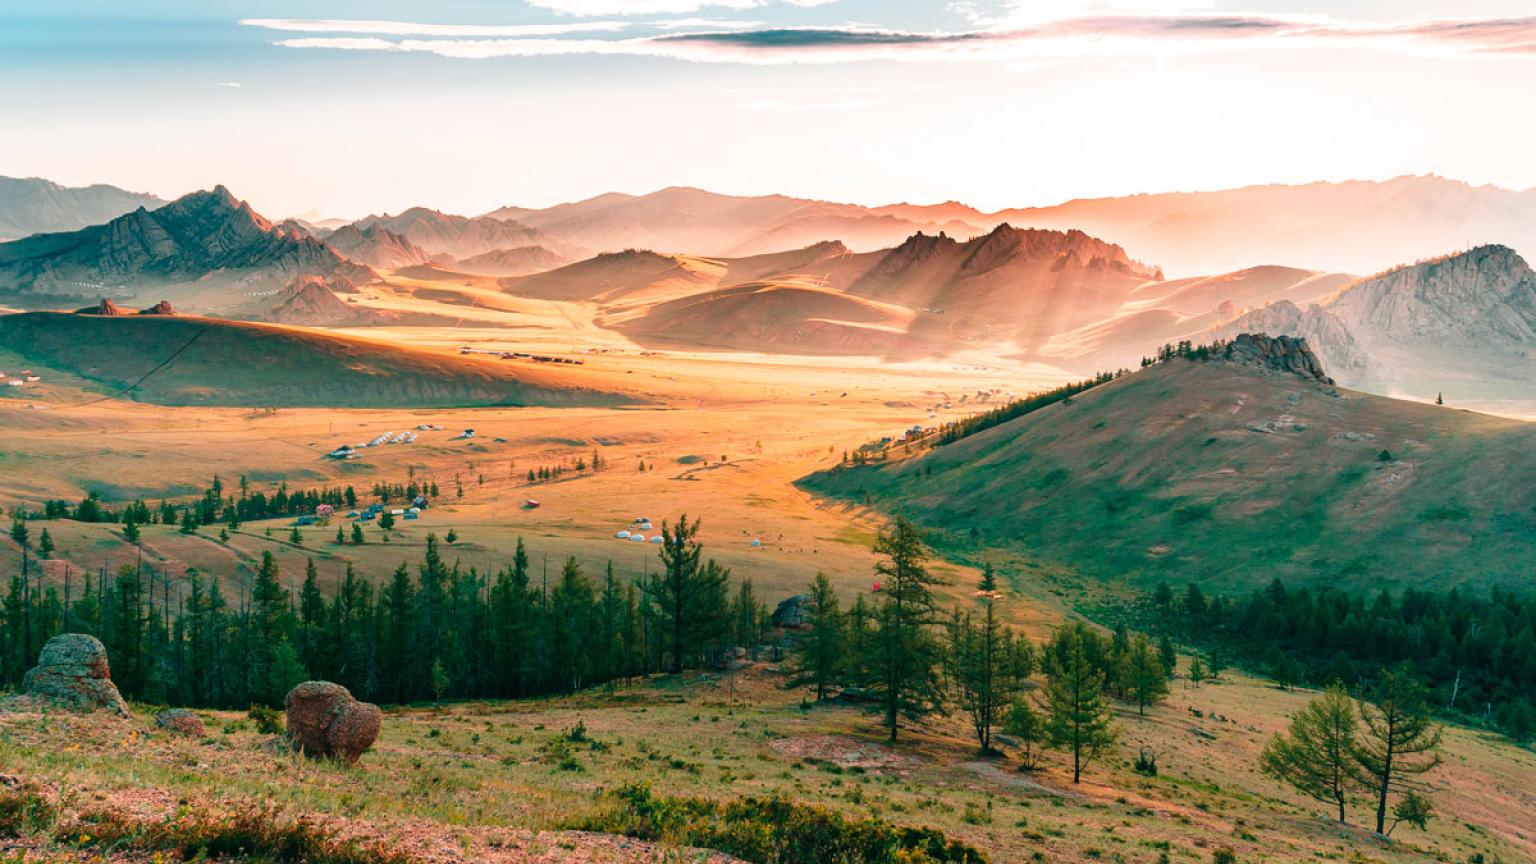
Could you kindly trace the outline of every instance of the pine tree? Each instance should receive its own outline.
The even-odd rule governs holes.
[[[352,526],[351,537],[351,543],[355,546],[363,545],[366,541],[365,535],[360,522],[354,522]]]
[[[1042,746],[1048,741],[1047,731],[1040,715],[1026,701],[1019,699],[1011,705],[1003,723],[1003,733],[1019,741],[1021,766],[1024,770],[1031,771],[1037,769]]]
[[[130,698],[140,698],[143,694],[146,681],[145,642],[147,620],[143,606],[143,585],[139,569],[132,565],[124,565],[118,571],[111,601],[112,619],[109,657],[113,658],[112,671],[114,680]]]
[[[1046,654],[1047,685],[1045,689],[1046,733],[1053,746],[1071,751],[1074,783],[1080,782],[1082,770],[1115,740],[1116,733],[1111,722],[1109,706],[1103,695],[1104,675],[1092,662],[1089,642],[1099,638],[1080,623],[1071,623],[1058,629]]]
[[[46,526],[40,531],[37,551],[40,558],[46,559],[51,558],[55,550],[54,542]]]
[[[682,671],[685,658],[696,655],[725,630],[726,588],[729,581],[729,569],[719,566],[712,560],[702,564],[702,546],[697,542],[698,519],[689,524],[685,513],[674,527],[663,523],[663,542],[660,552],[662,571],[649,585],[649,600],[654,606],[665,649],[670,657],[669,671],[676,675]]]
[[[551,671],[553,687],[557,692],[573,692],[584,687],[592,668],[592,653],[589,649],[588,639],[592,631],[595,606],[595,593],[592,583],[573,556],[566,559],[560,577],[550,595]]]
[[[998,617],[996,605],[1001,599],[992,565],[987,564],[975,595],[982,608],[979,620],[971,613],[957,614],[950,632],[950,661],[960,705],[970,717],[982,754],[992,752],[992,730],[1001,724],[1025,680],[1032,671],[1032,653],[1027,642],[1018,641]]]
[[[942,696],[937,673],[942,651],[933,633],[937,608],[930,588],[941,583],[926,568],[928,551],[916,526],[899,514],[879,535],[873,550],[882,557],[874,569],[882,584],[881,602],[874,616],[877,626],[873,633],[873,653],[864,657],[863,680],[883,706],[884,722],[890,741],[896,740],[900,718],[916,720],[941,708]]]
[[[1137,634],[1129,640],[1128,647],[1118,663],[1121,692],[1137,704],[1139,714],[1144,715],[1146,706],[1160,701],[1168,695],[1168,676],[1159,658],[1145,635]]]
[[[300,592],[300,626],[299,655],[303,668],[312,676],[316,677],[317,664],[321,649],[321,638],[325,623],[325,602],[318,585],[317,571],[314,558],[307,560],[305,579]]]
[[[1404,663],[1395,669],[1383,671],[1371,692],[1369,702],[1360,708],[1364,731],[1357,753],[1357,760],[1377,800],[1375,832],[1384,834],[1390,796],[1402,792],[1416,792],[1420,785],[1412,778],[1434,769],[1440,762],[1438,750],[1443,730],[1432,722],[1425,689],[1408,664]]]
[[[250,624],[251,644],[248,671],[248,691],[257,699],[268,705],[279,705],[286,694],[285,679],[291,670],[278,668],[277,664],[284,644],[291,653],[292,647],[287,638],[287,619],[289,615],[289,594],[281,585],[279,567],[270,552],[264,552],[251,595],[251,620]]]
[[[1337,682],[1292,718],[1287,732],[1274,734],[1266,745],[1261,756],[1261,766],[1264,772],[1291,785],[1308,796],[1336,805],[1338,822],[1346,823],[1346,807],[1361,783],[1356,740],[1357,725],[1354,703]]]
[[[141,532],[138,523],[132,520],[128,520],[123,523],[123,535],[126,542],[135,546],[139,545],[141,537]]]
[[[818,572],[811,584],[809,596],[809,629],[798,642],[795,669],[789,683],[791,687],[814,686],[817,702],[826,699],[831,688],[841,680],[847,662],[844,621],[835,591],[825,574]]]
[[[1164,668],[1166,674],[1170,679],[1175,675],[1177,664],[1177,652],[1171,639],[1166,633],[1160,637],[1158,647],[1159,659]]]
[[[413,653],[414,598],[408,568],[403,563],[396,568],[379,604],[380,628],[379,663],[382,690],[392,702],[404,702],[412,694],[407,690],[408,659]]]

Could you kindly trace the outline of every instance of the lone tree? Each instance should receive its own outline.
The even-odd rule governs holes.
[[[1267,774],[1289,784],[1312,798],[1336,805],[1338,822],[1346,824],[1346,806],[1361,786],[1362,778],[1359,768],[1359,755],[1356,737],[1358,724],[1353,703],[1341,684],[1336,682],[1292,718],[1287,732],[1277,733],[1267,743],[1261,756],[1261,768]]]
[[[685,657],[695,654],[723,633],[726,625],[726,592],[730,571],[711,560],[702,563],[702,545],[696,540],[699,524],[696,518],[691,524],[684,513],[674,527],[663,522],[663,542],[659,553],[663,571],[646,586],[647,596],[654,608],[657,621],[670,657],[669,671],[675,674],[682,672]]]
[[[884,721],[890,740],[895,742],[901,717],[916,720],[941,708],[942,693],[936,672],[942,651],[932,631],[937,613],[931,587],[942,583],[926,570],[928,551],[916,526],[899,514],[881,531],[873,550],[884,558],[874,566],[881,583],[881,601],[875,613],[876,628],[873,637],[874,657],[866,657],[865,682],[883,706]]]
[[[1073,767],[1073,783],[1079,783],[1083,768],[1115,741],[1115,731],[1111,722],[1110,709],[1104,694],[1104,675],[1092,662],[1088,642],[1099,638],[1082,623],[1071,623],[1057,630],[1046,653],[1047,686],[1045,690],[1046,732],[1053,746],[1071,751]]]
[[[1393,670],[1384,670],[1370,693],[1369,703],[1362,704],[1360,712],[1365,729],[1357,754],[1357,761],[1377,799],[1376,833],[1385,833],[1390,795],[1401,793],[1414,794],[1421,786],[1414,778],[1435,768],[1440,762],[1438,751],[1442,730],[1432,722],[1425,688],[1405,662]]]
[[[979,615],[968,612],[962,616],[957,612],[950,629],[950,660],[960,705],[971,718],[981,752],[985,754],[992,752],[992,733],[994,728],[1001,725],[1023,682],[1033,670],[1033,654],[1028,643],[1015,639],[1011,631],[999,620],[996,607],[1002,596],[998,591],[995,573],[989,563],[985,568],[975,596],[982,607]]]
[[[1021,766],[1024,770],[1033,771],[1038,767],[1042,747],[1048,740],[1047,731],[1040,714],[1030,707],[1023,699],[1016,701],[1010,708],[1003,722],[1003,733],[1019,741]]]
[[[809,630],[799,642],[797,666],[789,686],[814,686],[817,701],[825,700],[832,686],[839,681],[844,671],[847,659],[844,620],[836,594],[825,574],[818,572],[811,584]]]

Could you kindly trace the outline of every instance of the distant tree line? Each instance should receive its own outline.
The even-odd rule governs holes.
[[[565,692],[653,673],[706,666],[734,645],[757,646],[767,635],[769,613],[745,579],[729,597],[730,570],[702,556],[697,521],[664,526],[657,569],[632,580],[620,579],[611,569],[596,579],[570,558],[554,573],[532,573],[527,551],[520,540],[510,565],[493,574],[449,564],[436,537],[430,534],[415,572],[403,564],[378,584],[349,568],[331,592],[322,591],[312,558],[297,588],[266,552],[254,575],[237,580],[191,573],[183,586],[150,567],[126,565],[113,574],[75,572],[61,584],[37,585],[36,573],[14,576],[0,604],[0,680],[14,688],[46,639],[61,632],[85,632],[101,638],[109,650],[114,681],[129,699],[199,707],[243,708],[253,703],[279,705],[293,684],[314,678],[337,681],[364,698],[393,703],[452,698],[516,697]]]
[[[939,432],[934,446],[942,446],[1018,418],[1053,404],[1066,401],[1074,396],[1127,374],[1128,369],[1112,372],[1101,372],[1089,379],[1068,383],[1054,389],[1011,401],[1000,407],[947,424]]]
[[[1165,584],[1159,585],[1145,602],[1185,642],[1225,649],[1269,674],[1283,686],[1302,683],[1324,686],[1337,682],[1356,692],[1384,671],[1406,663],[1428,683],[1427,701],[1437,710],[1495,727],[1522,744],[1536,738],[1536,599],[1493,588],[1485,596],[1456,587],[1441,593],[1410,588],[1395,596],[1385,591],[1368,594],[1333,588],[1291,589],[1278,579],[1265,588],[1237,598],[1209,597],[1192,582],[1179,597]]]

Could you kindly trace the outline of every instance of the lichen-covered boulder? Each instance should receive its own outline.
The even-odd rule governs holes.
[[[52,702],[75,711],[107,710],[122,717],[128,717],[128,706],[111,680],[106,648],[95,637],[85,634],[62,634],[49,640],[40,652],[38,665],[26,673],[23,679],[23,691],[34,699]]]
[[[299,684],[288,693],[285,701],[288,738],[300,751],[313,758],[334,758],[350,763],[356,762],[378,737],[382,723],[382,715],[377,706],[357,701],[346,688],[331,682],[312,681]]]
[[[197,738],[206,737],[206,728],[201,718],[192,712],[182,709],[170,709],[160,713],[156,718],[156,724],[159,728],[188,737]]]

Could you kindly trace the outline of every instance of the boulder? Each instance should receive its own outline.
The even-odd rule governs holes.
[[[103,298],[98,305],[77,310],[76,314],[107,316],[121,316],[130,314],[109,298]]]
[[[95,637],[85,634],[62,634],[49,640],[40,652],[38,665],[26,673],[23,680],[23,691],[36,699],[53,702],[76,711],[108,710],[122,717],[128,717],[128,706],[111,680],[106,648]]]
[[[285,699],[287,731],[290,740],[300,751],[313,758],[335,758],[350,764],[356,762],[378,737],[383,717],[377,706],[357,701],[346,688],[331,682],[311,681],[299,684],[290,691]]]
[[[772,614],[771,620],[772,626],[787,629],[799,629],[809,626],[813,598],[808,594],[798,594],[790,597],[779,603]]]
[[[161,300],[152,306],[140,311],[139,315],[173,315],[177,314],[169,301]]]
[[[170,709],[160,713],[156,718],[156,725],[160,728],[176,734],[194,738],[201,738],[206,737],[206,728],[200,717],[192,712],[182,709]]]

